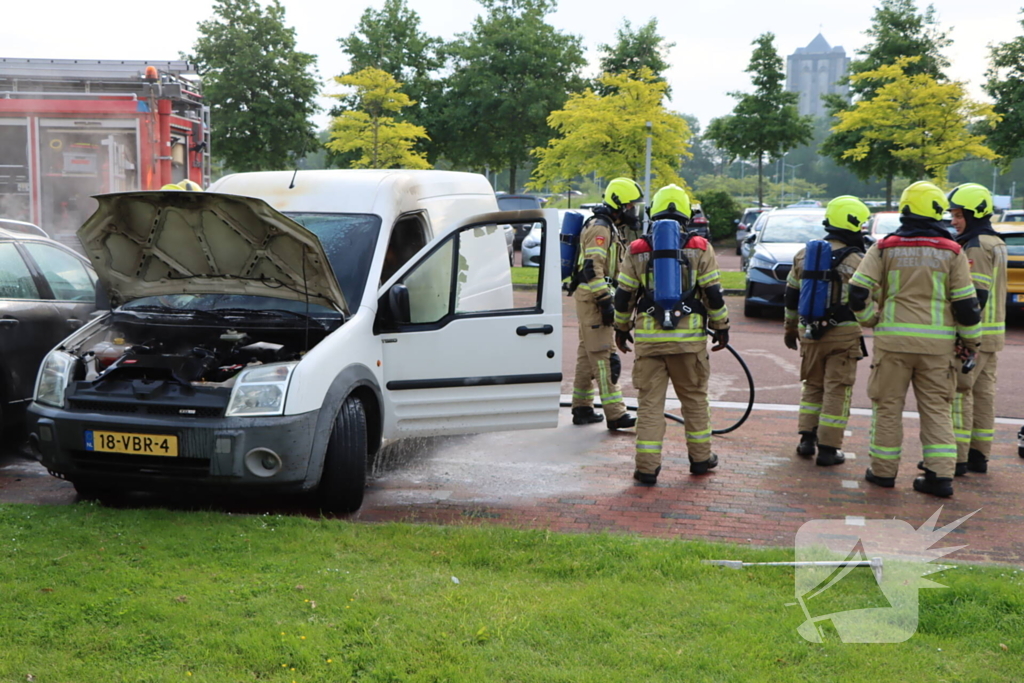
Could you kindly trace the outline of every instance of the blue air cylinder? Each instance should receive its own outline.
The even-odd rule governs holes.
[[[832,251],[831,246],[826,240],[810,240],[806,244],[798,310],[799,316],[805,323],[819,321],[825,319],[830,301],[830,284],[829,274],[831,269]]]
[[[672,309],[679,303],[682,293],[681,270],[678,255],[680,247],[680,225],[674,220],[659,220],[654,223],[652,230],[653,263],[652,263],[654,283],[653,288],[653,298],[656,304],[665,310],[664,327],[672,326],[669,316]]]
[[[561,274],[563,280],[572,275],[576,264],[578,244],[584,221],[582,214],[570,210],[564,214],[560,232],[560,248]]]

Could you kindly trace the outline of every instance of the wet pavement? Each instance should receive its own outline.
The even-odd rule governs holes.
[[[862,362],[845,449],[852,455],[845,465],[824,469],[795,456],[799,357],[782,346],[781,320],[745,320],[739,299],[730,299],[734,329],[732,344],[748,360],[757,382],[757,405],[744,427],[713,442],[722,464],[712,474],[702,477],[689,476],[683,426],[670,421],[666,435],[664,468],[657,487],[641,487],[633,482],[633,432],[610,433],[599,425],[575,428],[563,408],[559,429],[406,441],[387,448],[375,459],[363,509],[348,518],[368,522],[395,520],[434,523],[489,523],[560,531],[632,533],[669,538],[698,538],[761,546],[791,546],[799,526],[811,519],[843,519],[853,530],[869,518],[897,517],[919,527],[942,504],[941,524],[977,510],[981,510],[955,532],[954,545],[969,544],[949,558],[954,561],[1024,563],[1024,459],[1018,458],[1015,435],[1024,415],[1024,393],[1014,389],[1024,383],[1024,327],[1015,326],[1000,360],[1000,395],[995,450],[988,475],[972,474],[956,479],[954,498],[943,501],[911,490],[920,448],[916,415],[906,415],[905,460],[895,489],[879,489],[864,481],[870,413],[863,388],[869,368]],[[50,476],[31,458],[25,445],[8,435],[0,452],[0,503],[71,504],[78,500],[71,485]],[[713,427],[721,428],[738,420],[748,395],[740,365],[723,353],[712,356]],[[213,509],[317,515],[304,499],[273,502],[218,502]],[[564,318],[563,393],[570,394],[576,347],[576,323],[568,301]],[[124,503],[211,508],[210,501],[181,502],[149,497]],[[636,395],[629,379],[633,356],[625,356],[622,385],[627,397]]]

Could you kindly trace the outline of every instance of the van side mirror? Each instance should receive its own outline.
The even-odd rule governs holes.
[[[747,244],[753,244],[757,237],[757,233],[752,233],[752,234],[748,236],[745,240]]]
[[[409,289],[404,284],[394,284],[388,292],[388,308],[389,316],[394,323],[401,324],[408,324],[411,320]]]
[[[738,219],[734,219],[734,224],[738,226],[740,223],[740,219],[736,218]]]

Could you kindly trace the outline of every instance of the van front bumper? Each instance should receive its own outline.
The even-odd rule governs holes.
[[[238,418],[192,418],[102,414],[56,409],[33,402],[28,409],[30,433],[41,457],[41,462],[53,475],[73,481],[100,484],[104,487],[128,490],[155,490],[183,487],[220,487],[267,490],[280,492],[308,490],[316,486],[319,473],[309,473],[309,466],[319,411],[290,416]],[[87,445],[87,433],[96,431],[178,437],[177,457],[154,455],[134,455],[90,450]]]

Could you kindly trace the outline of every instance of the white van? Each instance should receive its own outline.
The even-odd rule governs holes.
[[[98,196],[99,208],[79,231],[80,239],[110,297],[113,309],[79,330],[49,353],[40,370],[30,414],[32,438],[51,474],[70,480],[82,495],[101,496],[125,490],[208,486],[317,492],[322,508],[348,512],[361,506],[368,458],[387,440],[403,437],[556,427],[561,377],[561,311],[556,211],[498,212],[493,190],[482,175],[438,171],[311,171],[236,174],[216,182],[208,192],[135,192]],[[536,291],[514,291],[504,234],[498,225],[527,220],[543,223],[543,263]]]

